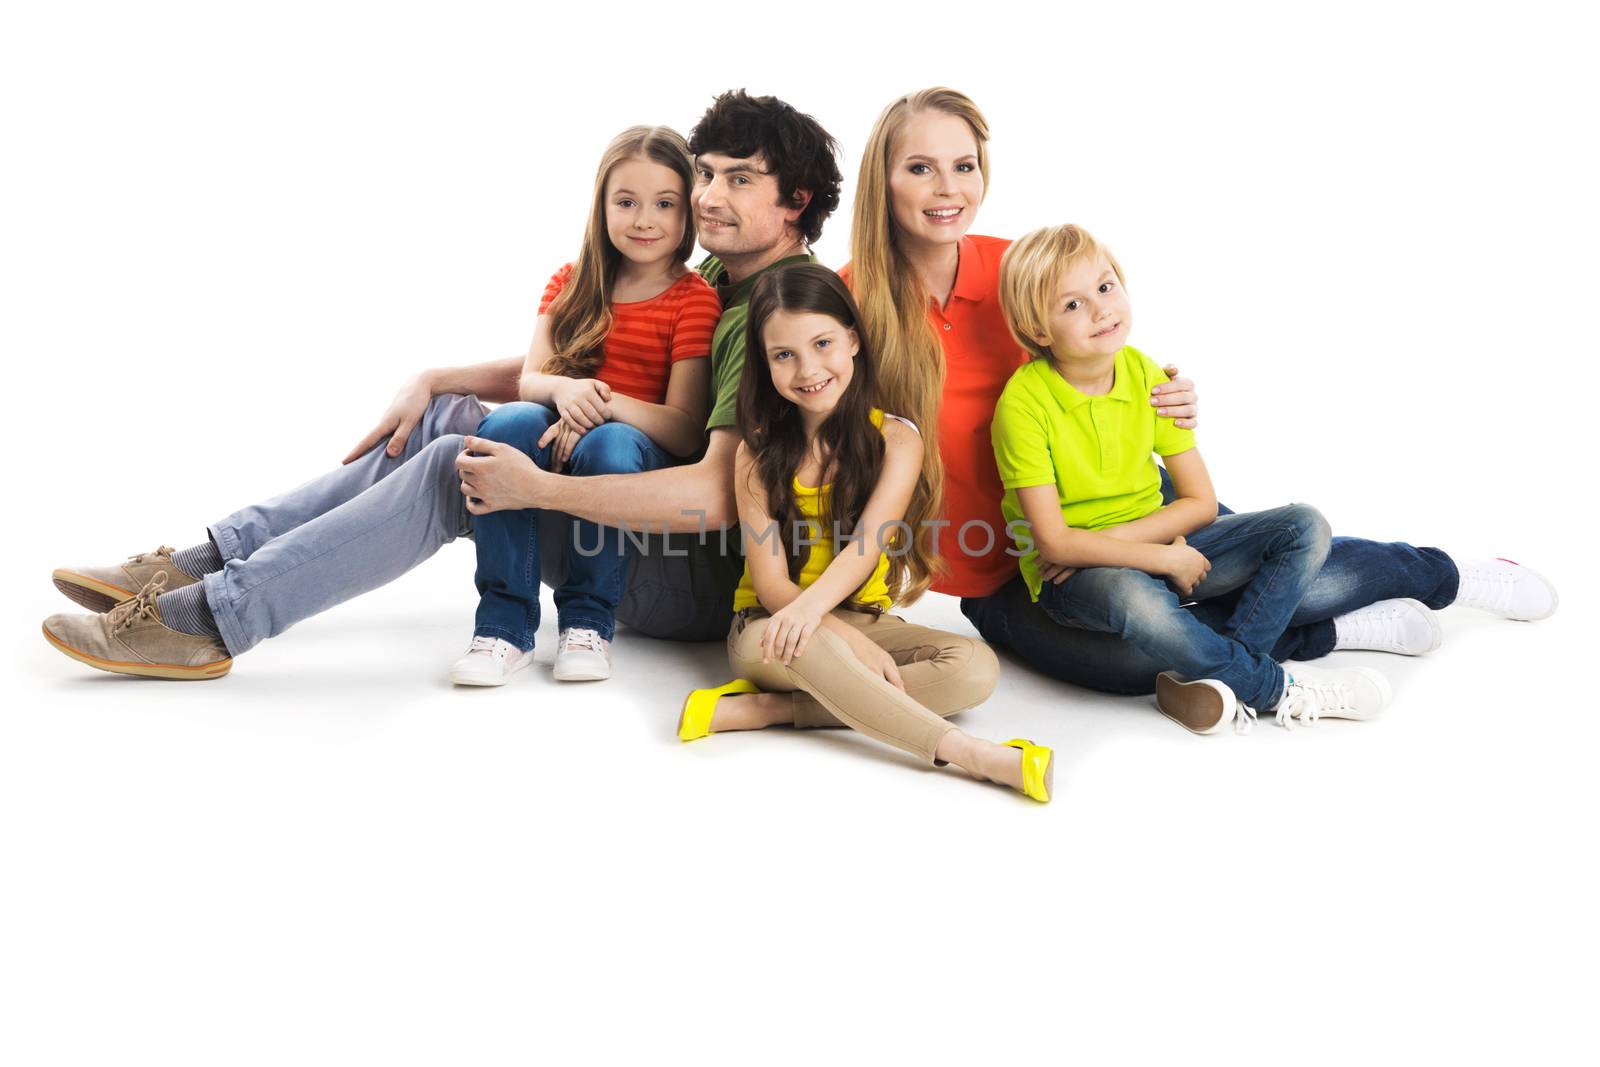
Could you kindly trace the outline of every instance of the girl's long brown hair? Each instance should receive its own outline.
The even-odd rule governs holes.
[[[637,157],[669,167],[681,179],[685,230],[676,250],[677,263],[686,262],[695,245],[696,231],[687,199],[694,180],[692,156],[682,135],[667,127],[634,126],[620,133],[608,146],[597,169],[592,207],[580,253],[569,279],[548,310],[554,352],[543,369],[545,373],[577,378],[593,377],[602,362],[602,344],[612,325],[611,298],[623,255],[609,239],[606,221],[606,185],[613,169],[621,162]]]
[[[768,271],[759,277],[749,300],[745,357],[737,403],[739,432],[755,460],[754,472],[785,547],[790,578],[797,581],[811,550],[799,543],[799,532],[805,528],[794,497],[793,481],[809,449],[798,408],[779,394],[771,378],[763,335],[766,322],[778,311],[824,314],[857,333],[860,342],[851,383],[816,433],[825,476],[831,467],[831,521],[844,537],[854,533],[881,474],[885,452],[884,437],[869,417],[878,393],[873,353],[851,293],[832,270],[808,262]],[[891,598],[897,603],[912,603],[931,583],[931,530],[923,520],[931,516],[915,510],[918,499],[927,495],[920,479],[905,521],[915,533],[908,543],[903,528],[884,539],[890,562],[886,579]],[[870,551],[878,531],[863,531]],[[833,537],[832,530],[818,530],[818,537]]]

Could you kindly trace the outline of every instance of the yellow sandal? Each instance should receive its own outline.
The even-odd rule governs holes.
[[[717,688],[693,690],[685,700],[678,725],[678,738],[685,742],[702,738],[713,732],[710,728],[717,700],[723,696],[761,692],[754,684],[744,679],[736,679]]]
[[[1050,788],[1053,778],[1052,759],[1053,753],[1051,748],[1035,744],[1031,741],[1023,739],[1014,739],[1003,743],[1007,746],[1022,750],[1023,793],[1034,800],[1045,803],[1050,801]]]

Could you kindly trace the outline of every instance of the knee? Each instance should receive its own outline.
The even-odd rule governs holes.
[[[421,450],[412,462],[422,463],[436,474],[442,480],[446,479],[453,484],[460,482],[455,467],[455,460],[465,448],[465,436],[458,434],[450,434],[436,438]]]
[[[1284,510],[1287,518],[1297,537],[1298,542],[1312,547],[1325,556],[1331,544],[1331,525],[1317,508],[1308,504],[1297,503],[1288,506]]]
[[[992,696],[998,682],[1000,666],[997,655],[989,645],[981,640],[967,640],[961,650],[963,661],[955,674],[948,701],[949,709],[939,709],[942,715],[949,716],[984,703]]]
[[[1103,614],[1113,630],[1126,634],[1135,629],[1147,628],[1179,608],[1177,597],[1159,580],[1141,571],[1129,568],[1100,567],[1086,570],[1070,580],[1076,585],[1071,594],[1074,599],[1085,598]]]
[[[483,417],[477,428],[475,436],[511,445],[531,455],[536,449],[538,440],[558,417],[553,410],[543,405],[525,402],[516,402],[503,405]]]
[[[607,422],[587,432],[575,446],[569,464],[572,474],[634,473],[649,468],[648,457],[653,446],[648,436],[634,427],[622,423]]]
[[[485,409],[475,396],[455,394],[440,394],[432,398],[424,415],[421,425],[435,434],[454,434],[469,435],[474,433],[485,416]]]

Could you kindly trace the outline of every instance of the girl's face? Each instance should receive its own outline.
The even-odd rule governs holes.
[[[1097,359],[1113,355],[1126,344],[1131,325],[1131,305],[1115,272],[1105,258],[1098,256],[1079,260],[1064,271],[1056,286],[1048,324],[1049,336],[1035,339],[1048,347],[1057,361]]]
[[[669,167],[645,158],[632,158],[617,164],[608,175],[605,190],[606,222],[609,239],[628,261],[640,266],[654,266],[674,257],[687,225],[686,191],[680,176]]]
[[[955,243],[968,231],[983,197],[984,180],[978,166],[977,144],[971,127],[961,117],[938,111],[925,111],[911,116],[891,145],[888,179],[891,216],[899,238],[916,243],[941,245]]]
[[[768,369],[775,388],[782,397],[806,412],[816,415],[825,415],[833,410],[852,380],[859,343],[857,333],[829,315],[802,311],[777,311],[768,318],[762,332]]]

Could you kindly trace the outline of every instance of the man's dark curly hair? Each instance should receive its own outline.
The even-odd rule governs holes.
[[[810,193],[810,200],[795,225],[808,245],[819,239],[824,222],[839,205],[842,179],[836,160],[839,145],[814,118],[771,96],[751,97],[741,88],[720,94],[691,131],[688,147],[697,156],[708,151],[743,159],[761,154],[768,172],[776,175],[782,200],[788,202],[799,189]]]

